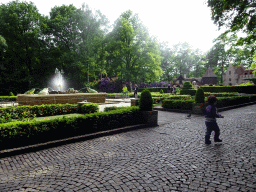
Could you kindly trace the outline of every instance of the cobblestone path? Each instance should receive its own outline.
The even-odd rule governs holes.
[[[21,191],[81,191],[85,192],[96,191],[191,191],[256,191],[256,104],[223,112],[225,119],[218,119],[223,144],[217,145],[213,144],[209,145],[204,145],[204,133],[205,129],[204,118],[200,116],[195,116],[190,119],[185,119],[185,114],[180,114],[180,118],[175,118],[175,122],[169,122],[158,127],[137,130],[75,143],[15,156],[0,159],[0,192]],[[172,113],[164,112],[159,112],[159,116],[170,119]]]

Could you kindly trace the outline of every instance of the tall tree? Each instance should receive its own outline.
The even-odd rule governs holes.
[[[13,1],[7,4],[2,4],[0,7],[0,34],[5,38],[8,43],[8,46],[3,54],[2,58],[4,58],[2,61],[2,69],[0,73],[0,80],[2,84],[6,84],[8,88],[14,92],[22,92],[29,88],[30,84],[37,80],[40,76],[35,69],[40,65],[38,57],[38,52],[42,44],[40,37],[41,30],[40,25],[41,16],[38,12],[36,6],[32,3],[23,2],[21,3]]]
[[[241,31],[248,35],[244,38],[241,37],[237,42],[237,44],[241,45],[246,44],[251,44],[255,42],[256,38],[255,30],[256,22],[256,2],[253,0],[208,0],[208,5],[211,9],[212,15],[212,19],[217,26],[221,29],[224,25],[228,29],[226,33],[230,32],[234,32]],[[254,47],[253,52],[255,49]]]
[[[60,8],[56,6],[51,10],[49,19],[48,24],[49,25],[48,36],[52,38],[52,50],[56,50],[56,54],[60,55],[58,60],[57,60],[59,68],[63,68],[67,76],[69,81],[73,84],[75,88],[80,88],[89,80],[89,76],[92,76],[95,72],[96,65],[96,61],[98,57],[97,52],[100,43],[103,39],[104,35],[104,31],[100,29],[107,25],[107,20],[99,11],[94,15],[88,6],[84,6],[80,9],[78,9],[72,5],[67,6],[63,4]]]
[[[223,82],[222,76],[224,72],[224,69],[227,67],[228,63],[228,58],[226,53],[224,44],[222,44],[219,42],[214,45],[207,54],[206,57],[207,63],[206,61],[205,71],[210,65],[211,68],[217,76],[218,77],[217,80]]]
[[[168,43],[166,42],[162,42],[159,47],[161,52],[161,55],[163,58],[161,62],[161,66],[163,73],[161,76],[161,81],[165,81],[169,82],[173,80],[174,69],[175,61],[174,63],[174,58],[175,56],[173,51],[168,47]]]
[[[108,34],[108,51],[109,55],[107,58],[107,66],[108,74],[116,76],[126,81],[140,82],[141,81],[159,81],[160,76],[162,72],[160,66],[161,58],[159,49],[156,40],[152,38],[150,38],[147,30],[142,24],[137,15],[133,15],[130,10],[121,14],[121,16],[117,20],[114,27],[112,32]]]

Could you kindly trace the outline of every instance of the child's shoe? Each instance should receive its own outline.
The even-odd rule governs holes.
[[[209,141],[205,141],[205,144],[211,144],[211,143],[210,139]]]
[[[222,142],[222,140],[220,139],[215,139],[214,142]]]

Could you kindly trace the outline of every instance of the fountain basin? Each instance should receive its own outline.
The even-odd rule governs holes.
[[[87,100],[87,102],[98,103],[105,103],[105,99],[107,95],[107,93],[76,93],[74,94],[56,94],[44,95],[32,94],[34,95],[21,94],[17,95],[17,100],[19,105],[29,105],[34,106],[32,105],[52,104],[67,104],[65,103],[72,104],[76,104],[85,100]]]

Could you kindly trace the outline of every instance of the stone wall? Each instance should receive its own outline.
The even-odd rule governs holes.
[[[72,104],[76,104],[85,100],[87,100],[87,102],[98,103],[105,103],[105,99],[107,95],[107,93],[78,93],[76,94],[60,94],[40,95],[36,94],[32,95],[25,95],[25,94],[17,96],[17,100],[20,106],[21,105],[29,105],[34,106],[32,105],[52,104],[65,104],[67,103]]]

